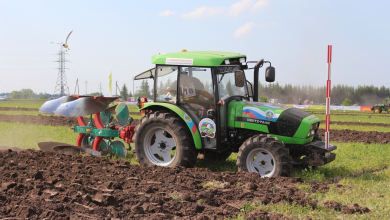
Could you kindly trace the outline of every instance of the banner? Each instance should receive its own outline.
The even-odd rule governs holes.
[[[361,107],[359,106],[343,106],[343,110],[349,110],[360,111],[361,109]]]
[[[360,112],[361,111],[371,111],[372,106],[361,106]]]
[[[293,104],[293,107],[300,109],[308,109],[309,107],[309,105],[297,105]]]
[[[326,105],[309,105],[309,109],[319,109],[319,110],[327,108],[326,107]]]
[[[329,109],[332,110],[344,110],[343,106],[329,106]]]
[[[112,93],[112,71],[109,76],[109,85],[110,93]]]

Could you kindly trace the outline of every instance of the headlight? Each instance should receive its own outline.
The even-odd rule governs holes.
[[[319,123],[315,123],[311,125],[310,128],[309,132],[307,136],[308,137],[314,136],[316,132],[317,128],[318,130]]]

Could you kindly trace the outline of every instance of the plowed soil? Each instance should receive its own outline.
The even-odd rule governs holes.
[[[351,130],[347,129],[343,130],[334,130],[330,129],[330,139],[331,141],[344,142],[351,142],[372,143],[379,143],[383,144],[390,143],[390,133],[381,132],[373,131],[364,132]],[[319,129],[318,132],[320,136],[324,139],[325,135],[325,130],[323,129]]]
[[[376,123],[368,123],[352,122],[343,122],[335,121],[331,121],[330,124],[341,125],[352,125],[365,126],[369,126],[386,127],[390,127],[390,124]],[[325,122],[326,121],[321,121],[321,124],[324,124]]]
[[[64,126],[73,127],[74,125],[78,125],[78,123],[77,118],[73,117],[69,117],[49,116],[37,115],[39,116],[23,115],[4,115],[0,114],[0,122],[20,123],[38,125]],[[134,119],[131,125],[135,125],[139,123],[139,119]],[[85,118],[86,121],[88,121],[88,118]]]
[[[67,126],[72,127],[70,126],[78,125],[77,118],[73,117],[68,118],[55,116],[44,116],[40,115],[36,116],[26,115],[4,115],[0,114],[0,122],[21,123],[38,125],[42,125],[63,126]]]
[[[8,150],[0,152],[0,218],[59,219],[163,219],[172,219],[176,218],[185,219],[222,219],[235,216],[239,213],[246,202],[260,201],[265,204],[283,202],[296,203],[304,206],[308,204],[314,208],[319,204],[317,200],[309,199],[309,194],[296,189],[295,184],[302,181],[298,178],[260,178],[259,174],[244,172],[211,172],[204,168],[197,168],[189,169],[181,167],[170,168],[132,165],[123,160],[111,161],[100,157],[63,155],[48,151],[27,150],[18,152]],[[259,210],[245,213],[247,219],[290,219],[280,214],[274,214]],[[329,207],[336,210],[344,210],[343,206],[331,201]],[[368,208],[362,208],[357,205],[349,208],[363,212],[369,212]]]

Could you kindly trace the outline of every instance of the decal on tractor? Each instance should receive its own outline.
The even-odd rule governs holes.
[[[205,137],[214,138],[215,136],[216,129],[216,125],[215,125],[214,121],[208,118],[205,118],[201,120],[199,124],[199,129],[201,133],[201,137]]]
[[[266,111],[266,119],[268,119],[272,120],[274,115],[274,111],[269,109],[269,110]]]
[[[261,119],[266,120],[276,121],[279,116],[279,114],[273,114],[275,113],[271,110],[268,110],[265,112],[260,109],[256,107],[246,106],[247,107],[243,107],[242,114],[242,116],[247,116],[251,118]]]
[[[189,127],[193,128],[191,130],[194,135],[196,133],[196,129],[197,129],[194,122],[193,121],[190,116],[186,113],[184,114],[184,118],[186,122],[189,126]]]
[[[267,103],[257,102],[249,102],[245,104],[248,105],[252,105],[261,107],[270,108],[284,110],[290,107],[278,104]]]

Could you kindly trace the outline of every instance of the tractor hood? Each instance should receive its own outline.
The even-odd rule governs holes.
[[[257,102],[237,101],[233,101],[229,103],[229,112],[235,112],[234,119],[234,127],[255,130],[277,136],[291,137],[305,139],[309,138],[308,135],[310,133],[311,125],[316,123],[316,131],[317,131],[320,119],[302,110],[278,104]],[[232,126],[233,114],[229,114],[229,126]]]

